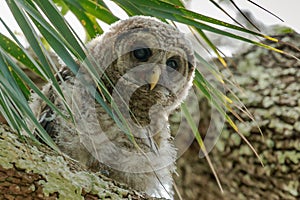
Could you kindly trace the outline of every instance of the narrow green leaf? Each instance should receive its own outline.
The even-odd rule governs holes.
[[[0,33],[0,45],[4,50],[21,63],[28,68],[34,72],[41,76],[40,72],[39,71],[24,52],[17,44],[4,35]]]
[[[241,36],[216,28],[213,27],[200,22],[189,18],[183,15],[175,14],[167,12],[162,12],[158,9],[153,8],[149,9],[144,7],[141,7],[141,11],[142,9],[146,15],[155,15],[175,21],[189,25],[193,26],[200,29],[209,31],[220,35],[229,37],[246,42],[248,43],[257,45],[266,48],[271,49],[278,52],[283,52],[267,45],[257,42]],[[259,35],[262,37],[266,37],[267,36]]]
[[[223,189],[221,183],[215,170],[210,159],[204,143],[199,132],[198,128],[193,119],[187,108],[186,104],[184,102],[181,104],[181,108],[188,123],[193,132],[198,143],[201,149],[201,150],[205,156],[206,159],[213,173],[217,183],[222,193],[223,193]]]
[[[65,16],[69,10],[69,8],[65,3],[63,0],[53,0],[53,1],[57,6],[61,8],[61,11],[60,11],[63,16]]]
[[[1,83],[0,84],[0,112],[2,115],[6,120],[9,126],[14,130],[20,134],[21,130],[20,124],[18,118],[16,117],[17,113],[13,110],[15,110],[15,107],[12,105],[11,104],[5,92],[5,87],[4,89]],[[0,78],[3,78],[1,75],[0,76]]]
[[[217,80],[223,84],[225,84],[224,79],[223,81],[223,76],[212,64],[207,61],[201,56],[196,52],[194,52],[195,54],[195,56],[199,62],[200,67],[202,65],[206,67],[210,73],[211,73],[215,76]]]
[[[175,15],[173,16],[179,15],[186,18],[193,19],[201,20],[202,21],[217,25],[232,29],[243,32],[262,37],[264,37],[264,35],[241,27],[212,18],[192,11],[186,9],[186,8],[176,5],[171,4],[165,1],[157,0],[150,0],[146,1],[142,0],[135,0],[134,3],[139,6],[140,9],[150,10],[150,12],[146,12],[151,15],[151,11],[155,10],[160,12],[161,13],[167,13]]]
[[[108,24],[110,24],[114,22],[119,20],[119,18],[112,14],[110,10],[106,7],[101,4],[94,1],[88,0],[81,0],[77,1],[69,0],[63,0],[67,3],[72,5],[78,9],[90,14],[91,15],[92,15],[104,22]],[[79,5],[80,3],[80,7]]]
[[[65,19],[60,20],[56,23],[54,20],[55,26],[59,31],[58,33],[46,20],[41,14],[34,4],[30,3],[30,4],[24,2],[24,0],[19,0],[20,8],[24,9],[30,16],[34,20],[39,23],[37,27],[39,30],[40,26],[41,26],[50,34],[59,41],[67,46],[68,46],[69,50],[78,58],[82,59],[83,61],[86,57],[84,51],[79,44],[75,37],[73,31],[72,33],[64,20]],[[54,12],[55,8],[47,7],[47,14],[52,11]],[[56,10],[59,15],[63,18],[57,10]],[[44,3],[49,1],[41,1],[44,2]],[[53,13],[52,13],[50,17],[52,17]],[[49,4],[45,5],[43,6],[49,6],[47,5]],[[31,25],[28,27],[31,28]],[[24,18],[26,19],[25,15]],[[47,39],[46,37],[43,38]],[[67,32],[68,34],[65,33]]]
[[[6,64],[2,66],[1,71],[4,72],[5,72],[5,78],[6,76],[10,84],[13,84],[13,90],[16,91],[18,92],[16,93],[20,93],[20,89],[19,87],[11,76],[9,76],[9,67],[13,71],[36,93],[44,100],[47,104],[52,109],[60,115],[64,117],[66,116],[48,99],[26,74],[26,73],[17,66],[9,56],[5,54],[1,48],[0,47],[0,52],[2,55],[7,61],[7,66]],[[17,97],[20,99],[20,98],[23,99],[23,96],[22,96]],[[26,98],[25,101],[27,102]],[[7,68],[5,67],[6,65],[7,67]]]
[[[34,19],[32,19],[33,21],[37,26],[40,31],[47,41],[51,46],[56,53],[56,54],[60,56],[60,57],[66,65],[70,68],[73,73],[75,73],[78,71],[79,67],[75,60],[74,59],[62,43],[62,42],[55,37],[45,29],[44,28],[41,24]]]
[[[39,133],[40,138],[46,142],[49,146],[58,151],[59,151],[57,147],[51,138],[39,123],[30,109],[28,105],[26,100],[20,99],[18,97],[19,95],[15,93],[9,87],[7,88],[2,88],[2,91],[5,91],[10,98],[9,104],[6,100],[6,105],[12,105],[10,106],[14,108],[13,109],[9,108],[8,109],[15,112],[12,112],[12,117],[18,125],[16,130],[20,133],[21,129],[21,128],[27,132],[33,139],[33,136],[31,132],[29,127],[26,124],[25,119],[29,119],[30,121],[34,123],[35,127],[37,127],[40,134]],[[0,83],[1,86],[7,86],[10,84],[4,83]]]
[[[50,57],[47,52],[43,47],[43,44],[38,36],[38,35],[29,21],[29,20],[22,9],[18,7],[18,5],[13,1],[8,1],[7,3],[16,20],[24,34],[31,47],[36,54],[43,67],[44,68],[41,68],[46,75],[47,77],[44,78],[50,79],[54,87],[58,93],[59,94],[63,97],[63,95],[58,84],[56,79],[52,71],[53,68],[50,66],[54,66],[53,62],[51,61]]]
[[[222,57],[217,49],[217,48],[206,35],[201,29],[196,28],[197,31],[201,36],[204,40],[215,53],[217,56],[219,60],[222,64],[222,65],[226,67],[227,65],[223,57]]]
[[[0,63],[1,67],[0,76],[0,91],[1,95],[0,99],[2,100],[0,104],[1,106],[1,112],[3,112],[8,122],[14,130],[20,133],[22,128],[25,130],[29,130],[26,124],[25,119],[29,118],[36,123],[39,124],[33,114],[29,107],[27,100],[24,96],[10,72],[10,65],[14,70],[14,64],[9,56],[5,55],[2,49],[0,49]],[[41,138],[45,140],[51,146],[55,149],[57,149],[52,140],[44,130],[44,133]],[[17,67],[19,71],[23,71]],[[27,133],[32,136],[32,133]],[[42,130],[43,128],[39,125]]]
[[[73,2],[78,4],[78,7],[76,7],[71,4],[66,3],[72,12],[77,18],[80,22],[86,31],[87,35],[88,33],[88,38],[93,38],[97,36],[98,35],[103,33],[103,31],[97,22],[95,18],[91,15],[90,14],[88,15],[80,9],[77,8],[82,6],[79,3],[75,2]]]
[[[24,66],[28,68],[32,71],[38,75],[43,79],[48,76],[43,72],[45,71],[41,65],[38,61],[32,58],[32,57],[27,50],[28,49],[25,49],[17,38],[13,33],[11,29],[7,26],[5,22],[0,18],[0,20],[5,27],[8,32],[9,32],[11,36],[17,44],[16,45],[13,41],[9,41],[8,47],[6,49],[5,44],[0,43],[0,47],[2,47],[8,53],[18,60],[18,56],[18,53],[17,55],[11,54],[11,53],[7,51],[11,47],[12,49],[16,49],[13,51],[20,52],[21,55],[19,55],[20,56],[24,58],[25,56],[25,59],[21,59],[21,61],[24,65]],[[15,57],[16,55],[17,57],[17,58]]]
[[[76,53],[72,52],[76,55],[80,56],[81,59],[85,59],[86,57],[84,52],[78,41],[74,36],[74,34],[70,29],[70,28],[67,24],[67,23],[63,17],[51,1],[40,0],[36,0],[37,5],[42,9],[45,14],[52,23],[52,24],[69,44],[71,44],[70,47],[74,48]],[[42,24],[39,20],[39,17],[35,16],[31,13],[34,18]],[[30,6],[22,5],[27,7],[24,8],[29,12],[28,7],[31,10]],[[47,29],[47,26],[43,28]]]
[[[103,0],[94,0],[95,3],[103,7],[104,9],[105,7],[108,11],[109,9],[105,3],[104,4]]]
[[[26,17],[24,13],[24,12],[21,11],[15,2],[16,1],[7,1],[7,3],[13,15],[21,29],[23,33],[30,45],[33,50],[36,54],[41,63],[45,68],[45,69],[48,68],[49,69],[44,72],[48,75],[46,76],[51,76],[51,69],[49,72],[50,67],[46,57],[41,47],[41,42],[37,40],[39,38],[37,34],[34,30],[34,29]]]
[[[241,24],[233,17],[224,9],[220,6],[221,5],[213,0],[208,0],[212,3],[219,9],[224,13],[234,22],[240,26],[244,28],[246,28]]]
[[[30,94],[31,94],[29,89],[25,84],[21,78],[13,71],[11,71],[12,74],[17,84],[21,90],[24,95],[27,101],[28,99],[29,101]]]
[[[139,9],[138,5],[135,5],[134,2],[123,0],[114,0],[114,2],[124,10],[129,16],[140,15],[146,15]]]
[[[184,7],[183,3],[179,0],[161,0],[161,1],[169,3],[177,6]]]
[[[75,72],[77,71],[78,67],[76,63],[72,57],[70,56],[68,52],[61,43],[64,41],[58,40],[55,36],[60,37],[51,27],[46,25],[48,24],[40,14],[29,5],[25,5],[27,6],[25,10],[27,9],[30,12],[27,14],[32,14],[31,16],[34,23],[36,23],[37,27],[42,33],[46,35],[45,37],[52,46],[54,49],[58,54],[58,55],[63,54],[64,57],[62,57],[64,62],[68,64],[69,68]],[[49,66],[47,61],[44,67],[47,70],[51,80],[52,85],[53,83],[53,88],[62,99],[64,100],[64,96],[58,83],[55,76],[53,75],[51,67]],[[43,54],[40,54],[40,58],[45,59],[45,55],[50,56],[46,54],[48,54],[43,48],[43,52],[42,49],[38,46],[34,46],[39,48],[37,52]],[[36,35],[35,31],[32,29],[32,25],[27,23],[27,27],[31,30],[30,34],[34,36],[35,35]],[[41,44],[41,41],[36,37],[32,37],[34,38],[30,38],[34,44],[38,43]],[[64,102],[69,114],[73,121],[73,116],[70,109],[68,105]],[[22,13],[22,12],[15,4],[15,7],[13,7],[17,12]],[[22,15],[21,16],[23,21],[28,21],[24,14]],[[56,67],[53,63],[52,64],[54,70],[55,68],[57,72],[58,71]],[[48,61],[52,62],[53,61],[49,58]],[[37,94],[41,94],[40,92]],[[44,56],[44,50],[45,54]],[[58,109],[53,109],[56,110]]]

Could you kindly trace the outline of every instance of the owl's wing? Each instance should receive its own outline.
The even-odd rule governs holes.
[[[41,111],[42,111],[39,116],[38,120],[39,122],[42,126],[47,132],[50,136],[51,137],[55,136],[54,135],[53,126],[54,128],[54,122],[56,114],[50,107],[51,106],[46,105]],[[51,98],[51,97],[55,96],[53,94],[52,88],[49,92],[50,98],[49,97],[50,100],[53,104],[53,98]]]
[[[31,101],[30,99],[29,105],[33,113],[38,121],[48,133],[50,135],[52,134],[53,128],[52,130],[52,125],[54,117],[54,113],[53,111],[41,97],[35,93],[34,92],[31,96]],[[53,103],[54,96],[53,93],[53,89],[50,83],[49,83],[44,86],[43,87],[42,92],[45,96],[47,98]],[[29,122],[29,127],[32,127],[31,131],[33,134],[37,134],[35,128],[34,129],[35,126]]]
[[[51,108],[41,97],[34,93],[31,98],[29,105],[34,114],[38,121],[47,132],[48,133],[50,137],[54,138],[56,134],[55,129],[54,131],[55,124],[55,120],[57,113],[54,112]],[[43,87],[42,92],[53,104],[57,106],[57,102],[58,96],[56,92],[51,83],[49,83],[44,86]],[[62,82],[63,82],[68,80],[72,75],[72,73],[68,68],[64,67],[58,72],[55,77],[59,84],[60,86]],[[33,134],[36,130],[32,130]]]

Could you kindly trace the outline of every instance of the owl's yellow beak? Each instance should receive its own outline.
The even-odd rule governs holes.
[[[149,76],[148,77],[148,82],[150,85],[150,90],[153,90],[157,84],[159,80],[161,73],[161,69],[157,66],[155,66],[150,72]]]

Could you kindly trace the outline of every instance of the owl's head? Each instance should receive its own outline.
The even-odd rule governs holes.
[[[154,18],[148,17],[138,16],[123,20],[112,25],[109,31],[91,42],[88,46],[97,64],[101,69],[101,78],[112,94],[116,91],[125,101],[129,101],[132,110],[142,107],[150,107],[155,104],[159,104],[171,111],[177,107],[186,96],[188,91],[191,86],[194,72],[195,60],[193,51],[189,42],[185,39],[184,34],[180,32],[175,28]]]

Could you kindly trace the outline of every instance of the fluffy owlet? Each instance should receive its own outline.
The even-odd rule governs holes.
[[[74,118],[65,119],[45,105],[37,95],[33,95],[31,107],[44,127],[62,151],[93,170],[105,170],[109,176],[130,186],[134,189],[145,192],[153,196],[170,198],[172,194],[172,174],[175,170],[176,151],[169,129],[168,116],[185,98],[192,83],[194,71],[194,55],[188,42],[177,29],[154,18],[137,16],[117,22],[111,26],[110,30],[101,36],[94,39],[87,45],[87,59],[91,64],[92,68],[81,66],[77,74],[71,73],[68,68],[63,67],[58,75],[65,99],[60,99],[50,83],[43,87],[43,91],[49,98],[67,117],[70,110],[73,114]],[[103,97],[111,109],[110,113],[106,111],[96,97],[97,95]],[[97,78],[89,75],[92,70],[97,73]],[[99,87],[100,82],[108,90]]]

